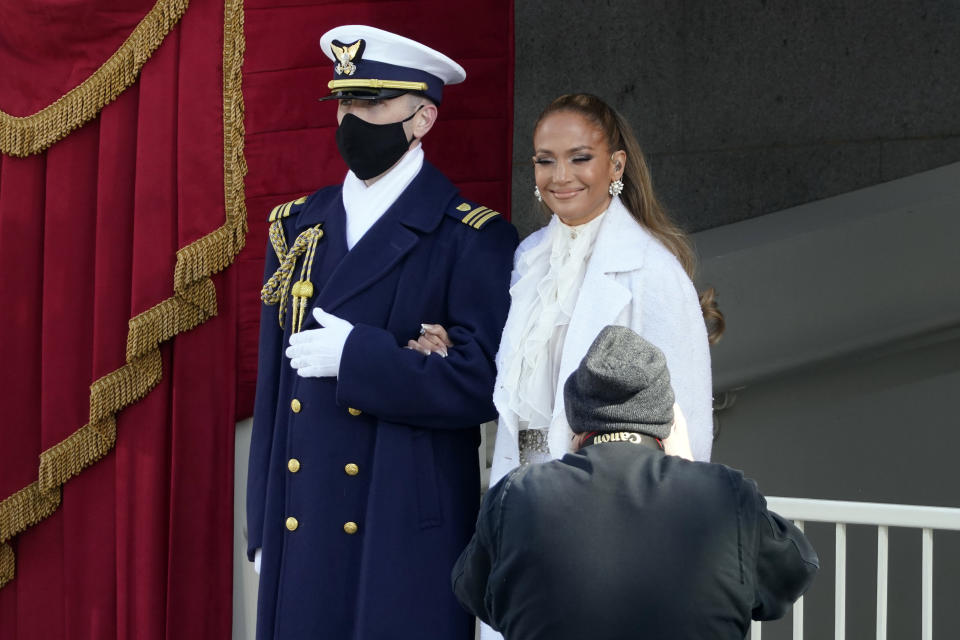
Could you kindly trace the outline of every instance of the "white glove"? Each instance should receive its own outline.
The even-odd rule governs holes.
[[[255,572],[259,575],[261,571],[262,555],[262,549],[260,548],[255,549],[254,568]]]
[[[337,377],[339,370],[340,362],[345,343],[353,325],[347,321],[327,313],[318,307],[311,312],[323,328],[303,331],[291,335],[286,353],[291,365],[301,377]]]

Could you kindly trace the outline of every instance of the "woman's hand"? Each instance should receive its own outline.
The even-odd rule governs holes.
[[[421,336],[416,340],[409,340],[406,347],[415,350],[425,355],[429,355],[434,352],[446,358],[448,354],[448,348],[453,346],[444,327],[438,324],[421,324]]]
[[[674,424],[670,435],[662,441],[664,448],[664,452],[669,455],[673,455],[693,461],[694,460],[689,439],[686,420],[678,404],[673,404],[674,416]]]

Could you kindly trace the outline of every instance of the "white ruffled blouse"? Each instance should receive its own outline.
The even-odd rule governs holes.
[[[550,239],[521,257],[523,264],[517,267],[526,273],[510,289],[512,304],[525,320],[515,351],[506,358],[506,375],[503,380],[508,387],[517,390],[510,398],[509,409],[517,415],[518,428],[544,430],[544,437],[530,440],[542,443],[542,447],[526,453],[528,462],[540,462],[550,458],[546,448],[545,431],[550,425],[557,389],[562,351],[567,330],[605,212],[588,222],[577,226],[567,226],[554,215],[549,226]]]

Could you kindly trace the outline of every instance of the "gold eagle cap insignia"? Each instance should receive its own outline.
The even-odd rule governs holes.
[[[335,68],[336,73],[340,75],[353,75],[356,70],[356,66],[355,62],[359,62],[361,58],[365,44],[364,39],[360,39],[351,44],[345,44],[337,40],[331,41],[331,49],[335,58],[338,62]]]

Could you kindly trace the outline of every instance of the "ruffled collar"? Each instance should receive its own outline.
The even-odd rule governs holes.
[[[516,414],[519,423],[527,428],[548,428],[551,422],[557,386],[563,341],[598,233],[605,217],[606,211],[589,222],[579,226],[567,226],[554,215],[547,228],[548,239],[522,256],[518,269],[523,274],[511,288],[511,314],[518,313],[523,320],[514,351],[505,357],[506,374],[503,381],[510,390],[509,408]]]

